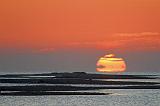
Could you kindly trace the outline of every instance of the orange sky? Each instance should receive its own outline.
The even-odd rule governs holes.
[[[143,50],[160,50],[160,0],[97,0],[2,0],[0,2],[0,49],[7,48],[25,48],[48,50],[54,50],[51,48],[68,47],[88,47],[106,49],[121,49],[128,50],[126,49]]]

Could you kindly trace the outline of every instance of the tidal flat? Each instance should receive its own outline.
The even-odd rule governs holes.
[[[155,80],[159,79],[157,75],[124,75],[104,74],[96,74],[81,72],[74,72],[72,73],[52,73],[32,74],[12,74],[0,75],[0,84],[1,82],[0,89],[0,95],[7,95],[18,96],[16,95],[22,96],[29,95],[27,96],[46,95],[107,95],[112,93],[110,92],[100,92],[100,90],[115,89],[160,89],[160,82],[158,81],[141,81],[142,79],[145,80]],[[113,79],[123,79],[123,81],[121,80],[116,80],[116,81]],[[134,81],[134,79],[138,80],[139,81]],[[129,80],[127,79],[131,79],[131,81]]]

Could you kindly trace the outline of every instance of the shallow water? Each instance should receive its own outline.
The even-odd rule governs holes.
[[[0,106],[160,106],[160,89],[118,89],[106,89],[102,90],[97,90],[93,92],[95,92],[112,93],[108,95],[74,95],[48,96],[0,96]],[[152,79],[148,79],[144,80],[145,79],[139,79],[139,81],[147,81],[151,82],[153,81]],[[160,82],[159,79],[156,79],[156,82]],[[159,73],[156,75],[160,75]],[[84,85],[82,86],[86,86],[88,85]],[[91,85],[94,86],[96,85]]]
[[[94,95],[78,96],[79,95],[71,96],[31,96],[0,96],[0,102],[1,106],[160,106],[160,90],[106,90],[107,92],[111,92],[114,94],[108,95],[103,95],[105,96],[100,95],[92,96]]]

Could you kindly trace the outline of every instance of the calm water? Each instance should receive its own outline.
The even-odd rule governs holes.
[[[111,90],[113,89],[109,89],[105,90],[99,90],[95,92],[100,92],[113,93],[109,95],[91,95],[77,96],[79,95],[67,96],[63,95],[59,96],[0,96],[0,106],[160,106],[160,89],[150,89],[146,90],[140,89],[117,89]],[[156,79],[157,82],[160,79]],[[160,75],[158,72],[157,75]]]
[[[23,96],[1,96],[0,99],[0,106],[160,106],[160,90],[108,90],[108,92],[113,92],[116,94],[101,96],[61,96],[29,96],[31,97]]]

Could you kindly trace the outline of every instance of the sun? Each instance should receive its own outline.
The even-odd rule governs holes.
[[[100,58],[97,63],[97,71],[100,72],[122,72],[126,71],[126,64],[123,58],[117,58],[116,59],[115,54],[109,54],[107,55],[106,55]]]

